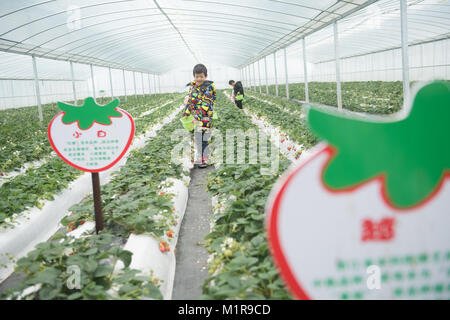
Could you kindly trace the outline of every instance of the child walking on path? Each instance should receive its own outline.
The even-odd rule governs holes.
[[[213,109],[216,98],[216,88],[214,82],[207,80],[207,68],[202,64],[198,64],[194,67],[193,72],[194,80],[186,85],[190,87],[189,94],[185,99],[185,109],[184,116],[186,117],[192,114],[196,125],[194,129],[194,138],[198,153],[202,160],[196,159],[195,163],[199,164],[199,168],[204,168],[207,166],[209,154],[209,150],[208,141],[211,135]]]

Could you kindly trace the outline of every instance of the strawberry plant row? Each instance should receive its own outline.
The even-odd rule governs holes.
[[[215,205],[211,232],[205,239],[204,243],[211,254],[208,262],[210,277],[204,282],[202,299],[291,299],[290,295],[287,291],[270,256],[264,228],[264,209],[270,190],[277,179],[291,163],[280,155],[279,169],[273,174],[261,174],[261,164],[224,164],[214,170],[208,177],[208,191],[214,199],[218,199],[219,206]],[[221,131],[223,136],[226,129],[242,129],[255,128],[248,117],[231,102],[223,93],[219,91],[217,103],[218,120],[215,127]]]
[[[47,242],[40,243],[26,256],[17,261],[16,272],[24,275],[24,279],[17,286],[8,289],[0,294],[0,299],[10,299],[45,300],[54,299],[63,300],[86,299],[123,299],[130,298],[139,299],[143,296],[161,300],[162,296],[158,286],[158,279],[151,276],[145,276],[139,275],[140,271],[129,267],[132,257],[132,253],[116,244],[117,238],[112,232],[103,231],[98,234],[91,234],[77,238],[60,232]],[[80,277],[78,283],[70,282],[74,275],[73,268],[78,268]],[[124,267],[118,272],[114,272],[114,266],[118,261],[122,261]],[[115,289],[116,293],[111,289]]]
[[[284,132],[287,134],[299,144],[303,144],[306,149],[308,149],[318,143],[316,136],[312,134],[305,120],[297,115],[283,111],[275,105],[264,102],[247,96],[245,108],[260,118],[264,118],[273,125],[280,128]]]
[[[145,233],[151,234],[160,239],[175,222],[173,214],[173,208],[171,202],[171,196],[159,191],[161,183],[168,178],[182,178],[183,170],[182,166],[171,163],[171,151],[178,142],[166,138],[176,129],[182,129],[181,124],[177,118],[158,131],[158,135],[147,142],[143,148],[131,151],[126,164],[118,171],[113,173],[111,181],[102,187],[102,204],[104,215],[105,228],[121,229],[125,237],[132,233],[140,234]],[[72,213],[61,221],[64,226],[72,225],[75,229],[84,221],[93,220],[92,209],[94,203],[91,195],[82,202],[73,206],[68,210]]]
[[[102,203],[106,230],[95,235],[93,230],[85,232],[78,240],[61,232],[56,234],[51,241],[42,243],[25,257],[17,261],[16,271],[25,273],[26,277],[21,284],[4,292],[4,297],[36,299],[104,299],[125,298],[140,299],[147,297],[161,300],[162,296],[159,288],[160,280],[151,276],[143,276],[140,270],[129,269],[132,258],[132,252],[122,249],[125,239],[132,233],[148,233],[159,239],[170,239],[174,236],[172,229],[177,222],[172,201],[172,196],[161,192],[162,182],[170,177],[181,178],[183,171],[181,166],[167,163],[173,148],[177,142],[166,139],[176,129],[181,129],[181,124],[177,118],[158,131],[158,136],[148,141],[143,148],[132,151],[127,159],[127,164],[115,172],[110,182],[102,187]],[[60,222],[70,230],[74,230],[93,218],[92,209],[92,197],[90,196],[70,209],[71,213]],[[69,289],[65,284],[70,275],[66,271],[70,265],[80,266],[82,276],[81,289]],[[121,261],[124,267],[117,272],[112,270],[117,261]],[[36,284],[40,284],[32,293],[24,294],[26,288]],[[170,250],[169,241],[163,241],[165,250]],[[116,289],[118,296],[111,293],[112,288]]]
[[[277,106],[284,111],[293,113],[294,114],[299,117],[303,118],[302,114],[303,110],[302,105],[301,103],[294,100],[281,99],[277,97],[269,95],[261,94],[258,92],[251,92],[251,93],[246,96],[248,97],[255,98],[255,99]]]
[[[14,219],[14,215],[20,213],[28,208],[36,206],[40,206],[42,201],[47,200],[52,200],[55,194],[66,188],[74,180],[82,174],[82,172],[68,165],[59,158],[54,157],[43,165],[38,168],[30,168],[23,174],[15,177],[0,186],[0,226],[6,227],[11,225]],[[138,134],[147,130],[170,112],[179,107],[182,101],[179,99],[162,108],[158,109],[154,112],[144,116],[136,121],[136,131]]]
[[[8,171],[14,170],[19,168],[25,163],[38,160],[51,153],[52,149],[48,142],[47,133],[47,128],[44,124],[48,124],[55,114],[61,112],[55,103],[42,106],[43,113],[43,124],[41,124],[37,117],[37,106],[12,109],[0,111],[0,176],[6,176]],[[137,100],[133,97],[129,97],[127,102],[121,103],[121,108],[125,109],[133,116],[140,114],[150,109],[158,106],[169,100],[181,97],[179,92],[174,94],[162,94],[147,96]]]
[[[373,114],[389,114],[400,110],[403,104],[403,95],[402,82],[399,81],[395,82],[369,81],[367,82],[342,82],[341,85],[343,108],[353,111],[360,112],[365,112]],[[336,82],[312,82],[308,83],[309,93],[309,101],[332,106],[337,106]],[[305,101],[305,94],[304,83],[289,83],[289,98]],[[278,86],[278,94],[281,98],[286,96],[286,89],[283,83]],[[275,84],[269,87],[269,95],[275,95]],[[261,92],[265,92],[265,87],[263,87]],[[256,91],[259,92],[259,87]]]

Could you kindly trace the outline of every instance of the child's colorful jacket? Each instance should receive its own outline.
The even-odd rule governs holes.
[[[216,98],[216,88],[214,82],[210,81],[205,81],[201,86],[197,86],[195,81],[192,81],[186,85],[190,87],[188,103],[185,110],[185,114],[189,115],[192,114],[196,120],[202,121],[202,128],[211,128],[212,126],[213,109]]]

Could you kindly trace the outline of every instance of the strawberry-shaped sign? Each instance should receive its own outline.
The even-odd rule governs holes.
[[[66,162],[70,165],[78,169],[89,172],[98,172],[109,169],[114,165],[124,156],[132,141],[135,131],[134,119],[125,111],[119,108],[119,100],[116,99],[104,106],[97,104],[93,98],[87,97],[82,106],[72,106],[58,101],[58,106],[62,111],[53,118],[48,127],[48,136],[51,144],[56,153]]]
[[[271,251],[285,281],[295,297],[302,299],[450,299],[450,83],[437,81],[427,84],[417,91],[408,115],[404,119],[392,118],[369,120],[365,117],[350,116],[311,106],[307,117],[313,132],[326,141],[318,146],[309,157],[286,173],[272,192],[267,208],[267,229]]]

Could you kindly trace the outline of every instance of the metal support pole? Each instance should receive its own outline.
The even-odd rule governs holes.
[[[249,76],[251,80],[250,82],[251,86],[251,90],[254,91],[255,89],[254,80],[254,76],[252,74],[252,64],[250,64],[249,67]]]
[[[254,85],[254,89],[255,93],[257,91],[256,87],[256,83],[255,68],[255,63],[252,64],[253,68],[253,73]]]
[[[136,80],[135,73],[133,70],[133,79],[134,85],[135,95],[136,100],[137,98],[137,91]]]
[[[260,60],[258,60],[258,73],[259,87],[259,91],[261,95],[262,92],[261,79]]]
[[[90,65],[91,77],[92,83],[93,97],[95,101],[96,99],[95,85],[94,74],[93,70],[93,66],[91,63]]]
[[[76,92],[75,79],[74,74],[73,63],[71,60],[70,62],[71,76],[73,92],[74,100],[74,104],[77,105],[77,99]]]
[[[273,53],[274,62],[274,66],[275,80],[275,95],[278,96],[278,86],[277,71],[276,54],[276,52]]]
[[[248,64],[247,69],[249,80],[249,87],[251,91],[252,89],[252,80],[251,75],[250,64],[249,66]]]
[[[127,102],[127,90],[126,86],[125,73],[124,69],[122,69],[123,73],[123,78],[124,88],[125,102]]]
[[[243,69],[243,72],[245,80],[244,84],[244,88],[248,88],[248,81],[247,70],[245,66]]]
[[[338,32],[337,21],[335,21],[333,25],[334,29],[334,36],[335,52],[335,56],[336,76],[337,94],[338,110],[342,112],[342,97],[341,92],[340,71],[340,64],[339,49],[338,36]]]
[[[109,68],[109,78],[110,84],[111,96],[112,100],[114,100],[113,85],[112,78],[111,69],[109,66],[108,70]]]
[[[160,75],[158,75],[158,93],[161,93],[160,80]]]
[[[253,89],[253,85],[252,70],[252,66],[250,63],[248,66],[248,77],[250,80],[250,87],[252,91]]]
[[[266,90],[266,94],[269,95],[268,77],[267,64],[267,58],[265,55],[264,59],[265,71],[265,80]]]
[[[154,91],[156,94],[157,89],[156,91],[156,76],[157,75],[153,74],[153,78],[154,82],[153,80],[154,84]]]
[[[247,67],[244,67],[243,69],[245,80],[244,88],[248,88],[248,81],[249,83],[247,72]]]
[[[402,67],[403,89],[403,105],[405,109],[409,104],[410,93],[409,74],[409,66],[408,43],[408,37],[407,14],[407,0],[400,0],[401,29],[401,44],[402,50],[401,48],[402,58]]]
[[[248,90],[251,90],[250,85],[250,80],[248,74],[248,66],[246,66],[244,70],[245,70],[246,82],[246,83]]]
[[[303,58],[304,72],[304,76],[305,94],[305,99],[306,103],[309,103],[309,97],[308,82],[307,63],[306,50],[305,39],[304,36],[302,40],[303,54]]]
[[[35,85],[36,99],[37,99],[38,111],[39,119],[41,123],[43,122],[43,118],[41,101],[40,90],[38,78],[37,67],[36,63],[36,59],[34,55],[32,55],[33,70],[34,74]]]
[[[152,87],[150,83],[150,73],[147,73],[148,83],[148,94],[151,94],[152,92]]]
[[[141,79],[143,96],[145,96],[144,85],[144,81],[143,74],[141,71]]]
[[[283,53],[284,51],[284,55],[285,73],[285,78],[286,94],[286,98],[289,99],[289,92],[288,75],[288,67],[287,63],[286,48],[284,48]]]

